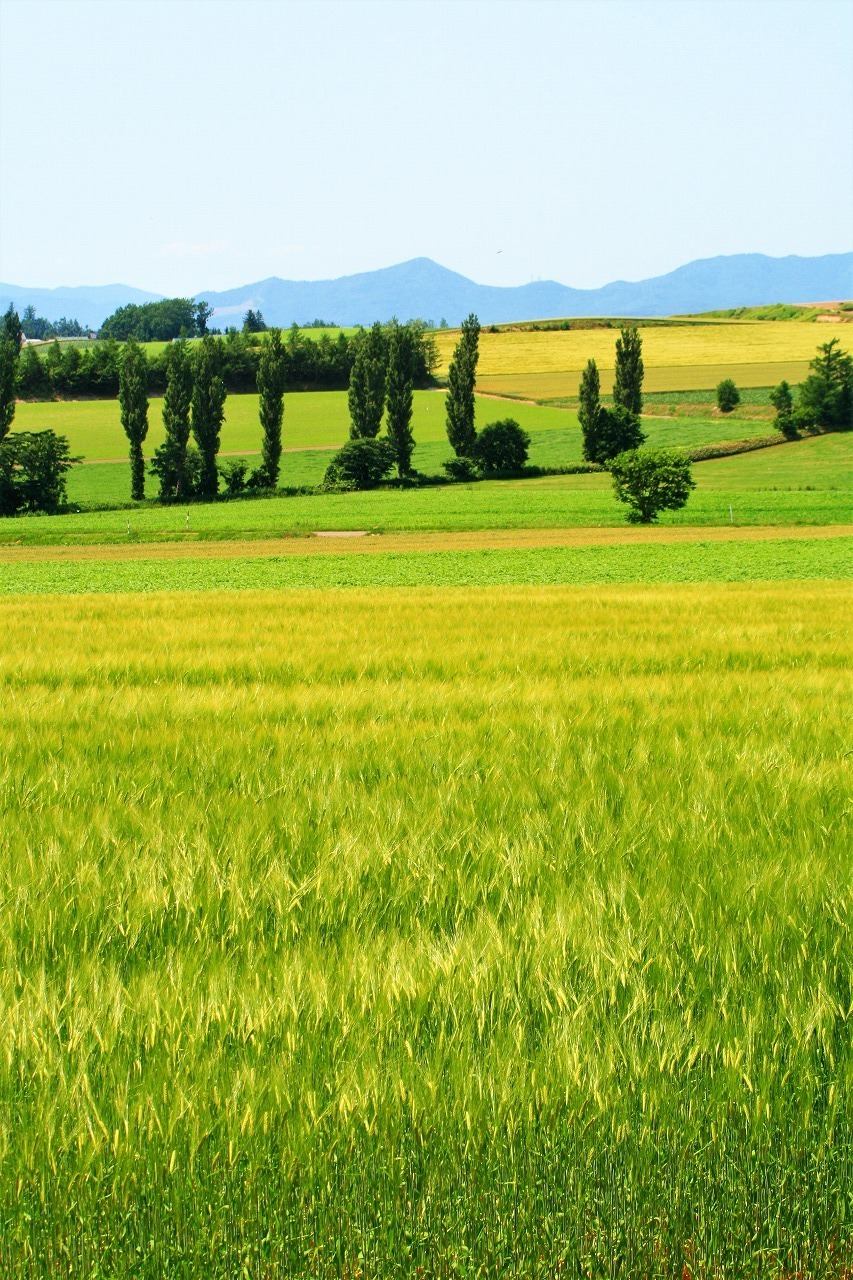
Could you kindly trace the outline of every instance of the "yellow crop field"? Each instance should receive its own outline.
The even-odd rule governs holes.
[[[848,326],[834,327],[831,334],[807,322],[735,322],[688,325],[678,324],[642,328],[646,391],[659,391],[713,388],[723,378],[731,376],[741,387],[775,385],[784,378],[795,384],[803,379],[819,342],[837,336],[845,350],[853,350],[853,334]],[[580,374],[590,357],[598,363],[604,393],[611,390],[617,329],[583,329],[563,331],[482,331],[477,386],[483,391],[545,399],[576,394]],[[452,331],[436,335],[440,358],[439,375],[445,375],[459,334]]]

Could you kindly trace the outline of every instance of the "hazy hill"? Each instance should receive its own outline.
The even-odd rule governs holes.
[[[38,315],[54,322],[61,318],[76,319],[85,327],[97,329],[110,314],[120,307],[129,303],[142,303],[159,300],[163,295],[151,293],[121,284],[101,286],[60,287],[53,289],[43,289],[0,283],[0,310],[5,311],[11,302],[20,315],[27,305],[32,305]]]
[[[240,325],[246,309],[261,310],[268,325],[308,324],[317,317],[341,325],[368,324],[377,319],[420,317],[437,323],[442,319],[454,326],[472,310],[484,324],[567,316],[662,316],[783,302],[818,302],[853,297],[853,253],[820,256],[773,258],[758,254],[724,256],[694,261],[665,275],[637,282],[617,281],[595,290],[577,290],[550,280],[509,288],[480,285],[423,257],[372,272],[323,281],[287,281],[275,277],[223,292],[203,291],[195,295],[213,305],[218,326]],[[95,328],[121,304],[154,300],[158,296],[120,285],[91,288],[43,290],[0,284],[0,308],[13,301],[19,310],[31,302],[38,313],[53,321],[65,314]]]
[[[208,292],[202,295],[214,307],[220,325],[237,323],[248,308],[261,309],[268,324],[310,323],[316,317],[344,325],[367,324],[377,319],[420,317],[437,323],[444,317],[453,326],[473,310],[484,324],[539,318],[573,316],[664,316],[783,301],[806,302],[853,297],[853,253],[812,258],[791,257],[776,259],[760,255],[739,255],[695,261],[665,275],[636,283],[617,281],[595,290],[577,290],[549,280],[511,288],[479,285],[423,257],[375,272],[326,281],[300,282],[272,278],[226,292]]]

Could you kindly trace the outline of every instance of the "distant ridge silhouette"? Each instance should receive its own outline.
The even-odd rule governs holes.
[[[743,254],[696,260],[662,276],[636,282],[616,281],[598,289],[580,290],[547,280],[516,287],[482,286],[423,257],[380,270],[323,281],[289,281],[274,277],[226,291],[201,291],[194,297],[205,299],[215,310],[214,325],[240,325],[246,309],[261,310],[268,325],[308,324],[317,317],[344,326],[418,317],[438,324],[442,318],[454,327],[473,310],[484,324],[563,317],[657,317],[737,307],[850,299],[853,295],[853,252],[812,257],[774,258],[759,254]],[[66,315],[96,329],[118,306],[162,297],[122,285],[47,290],[0,284],[0,309],[12,302],[20,312],[28,303],[51,321]]]

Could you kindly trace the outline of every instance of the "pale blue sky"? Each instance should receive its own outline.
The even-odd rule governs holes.
[[[363,3],[359,0],[0,0],[0,280],[36,287],[121,282],[173,295],[225,288],[272,275],[310,280],[364,271],[423,255],[486,284],[517,284],[541,277],[584,288],[661,273],[694,258],[737,252],[820,254],[853,248],[853,4],[848,0],[559,0],[442,0]]]

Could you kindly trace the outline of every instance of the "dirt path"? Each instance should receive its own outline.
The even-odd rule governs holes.
[[[826,539],[853,537],[853,525],[830,526],[686,527],[643,528],[629,527],[499,530],[370,534],[358,530],[358,536],[329,537],[327,532],[261,539],[201,540],[191,534],[178,540],[146,543],[133,542],[83,546],[51,546],[43,547],[0,545],[0,565],[29,562],[128,561],[182,559],[274,558],[283,556],[332,555],[514,549],[531,549],[543,547],[577,547],[713,542]]]

